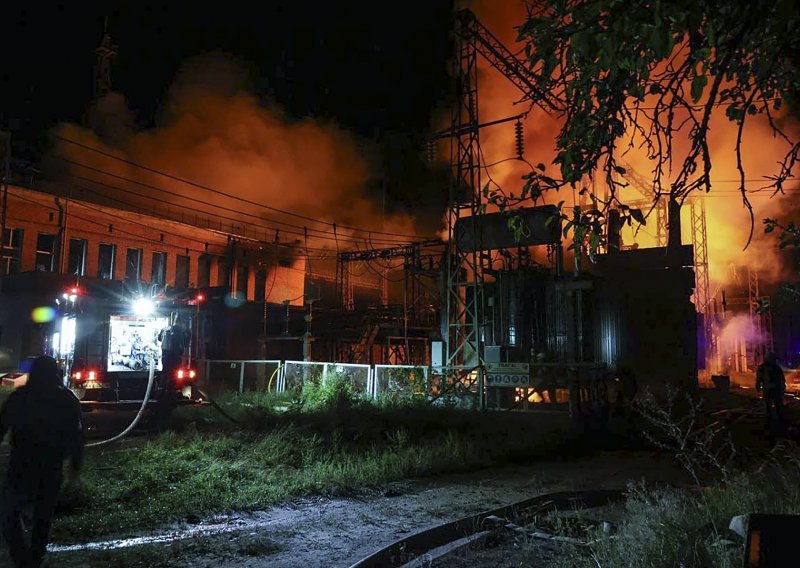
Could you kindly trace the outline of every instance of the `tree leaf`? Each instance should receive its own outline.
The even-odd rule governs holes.
[[[708,82],[708,77],[705,75],[699,75],[692,80],[690,89],[691,97],[694,103],[698,103],[702,96],[704,89]]]

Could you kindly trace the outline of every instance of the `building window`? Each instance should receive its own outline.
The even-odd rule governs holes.
[[[3,249],[2,264],[3,274],[9,274],[19,272],[19,262],[21,255],[21,250],[23,239],[23,229],[6,228],[2,242],[4,250]]]
[[[99,246],[98,267],[97,277],[101,279],[108,279],[110,280],[114,278],[114,271],[116,252],[116,245],[112,244],[101,243]]]
[[[143,253],[142,249],[136,249],[128,248],[127,251],[125,279],[131,281],[139,281],[141,278],[142,263]]]
[[[166,281],[167,253],[163,252],[154,252],[152,255],[151,283],[160,285],[164,285]]]
[[[198,288],[205,288],[210,286],[210,281],[212,258],[207,255],[200,255],[198,258],[198,267],[197,284]]]
[[[85,275],[85,271],[87,247],[87,241],[84,239],[73,239],[70,239],[68,261],[68,274],[81,276]]]
[[[181,289],[188,288],[189,282],[189,269],[190,257],[183,255],[177,255],[176,258],[175,287]]]
[[[35,260],[37,271],[53,272],[55,267],[55,253],[56,235],[52,234],[45,234],[39,233],[37,237],[37,246]]]

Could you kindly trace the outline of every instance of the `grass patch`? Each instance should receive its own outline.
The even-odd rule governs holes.
[[[702,496],[692,492],[668,488],[655,489],[642,486],[632,487],[626,502],[624,520],[615,536],[607,539],[598,528],[586,535],[589,540],[598,539],[586,550],[565,546],[555,567],[584,567],[611,566],[623,568],[658,568],[666,566],[737,568],[742,566],[744,549],[742,540],[727,529],[732,516],[755,512],[800,514],[800,476],[796,470],[783,469],[781,474],[770,482],[743,474],[732,482],[705,490]]]
[[[794,446],[779,446],[770,453],[756,458],[736,451],[728,431],[715,426],[689,399],[677,413],[668,399],[659,406],[647,401],[642,413],[652,426],[648,436],[656,446],[673,454],[695,480],[697,490],[631,486],[625,505],[624,518],[617,533],[610,538],[595,526],[581,537],[592,543],[589,547],[581,549],[565,546],[555,565],[559,567],[593,567],[602,566],[652,568],[667,566],[732,568],[742,566],[744,549],[742,538],[728,530],[731,517],[753,513],[782,514],[800,514],[800,451]]]
[[[285,406],[288,401],[261,394],[222,398],[220,405],[239,421],[235,425],[210,408],[181,409],[174,422],[175,429],[138,448],[90,455],[81,479],[65,488],[53,534],[55,541],[70,542],[131,533],[175,521],[238,510],[257,510],[297,496],[313,494],[344,494],[397,479],[473,469],[507,463],[529,462],[544,454],[580,452],[567,415],[483,414],[411,404],[379,408],[348,398],[349,394],[334,389],[329,396],[320,396],[311,404],[294,404],[288,412],[275,412],[275,406]]]

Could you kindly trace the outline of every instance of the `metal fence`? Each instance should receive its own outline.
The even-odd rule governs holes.
[[[479,403],[477,377],[478,370],[474,367],[433,368],[429,366],[395,365],[376,365],[324,362],[265,360],[199,360],[200,383],[212,397],[227,392],[246,392],[250,391],[282,393],[299,398],[305,384],[323,385],[334,376],[349,383],[357,394],[372,399],[426,395],[435,403],[444,403],[466,408],[476,407]],[[486,401],[489,408],[528,409],[540,402],[563,404],[567,402],[578,403],[607,398],[604,378],[607,367],[603,364],[591,363],[569,363],[530,363],[531,377],[530,385],[519,388],[502,388],[486,387]]]
[[[282,365],[280,360],[207,360],[199,362],[200,383],[209,394],[216,395],[226,392],[269,391],[276,392],[278,389]]]
[[[372,393],[373,397],[397,395],[407,396],[427,394],[430,389],[430,368],[426,366],[400,365],[376,365],[374,367],[374,377]]]
[[[317,385],[321,385],[336,376],[350,383],[356,393],[366,396],[372,396],[373,389],[372,382],[372,369],[370,365],[364,364],[351,364],[327,362],[285,361],[279,385],[279,392],[287,392],[299,395],[302,391],[303,385],[310,382]]]

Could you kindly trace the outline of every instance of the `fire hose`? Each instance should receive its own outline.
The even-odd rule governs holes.
[[[202,390],[198,388],[198,390],[203,397],[219,412],[225,417],[229,420],[237,424],[239,421],[231,416],[218,404]]]
[[[143,414],[151,393],[155,375],[155,361],[151,357],[149,370],[148,383],[142,404],[138,412],[128,427],[114,437],[104,440],[87,444],[86,447],[93,447],[103,445],[114,442],[123,438],[129,434],[138,423]]]
[[[267,392],[271,391],[272,382],[283,366],[282,364],[279,364],[271,375],[267,385]]]
[[[85,445],[85,447],[94,447],[111,443],[120,440],[128,435],[136,426],[140,420],[149,401],[154,381],[155,373],[155,362],[151,358],[147,387],[142,404],[132,422],[120,433],[108,439],[90,443]],[[209,396],[202,390],[198,389],[201,395],[219,412],[226,418],[235,423],[239,421],[229,414]]]

